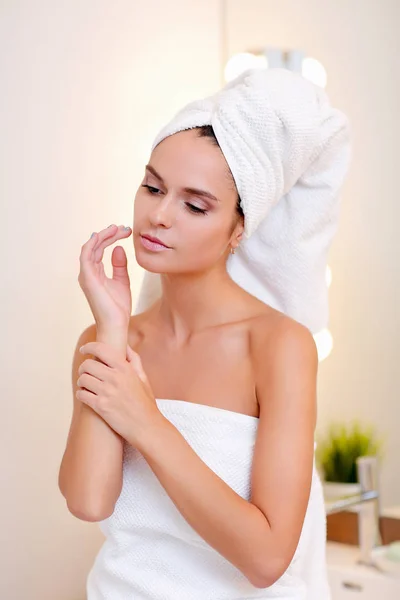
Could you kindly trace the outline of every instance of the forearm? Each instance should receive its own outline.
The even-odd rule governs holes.
[[[74,412],[65,452],[62,461],[59,478],[59,487],[65,497],[72,514],[84,520],[100,521],[113,511],[114,504],[120,493],[122,481],[122,440],[94,410],[74,398]],[[96,340],[112,345],[125,354],[127,342],[127,331],[115,327],[108,330],[97,330]]]
[[[152,435],[141,441],[139,449],[164,488],[182,515],[197,533],[211,546],[235,566],[257,587],[267,587],[266,564],[268,548],[272,548],[272,535],[267,519],[257,507],[240,496],[207,466],[195,452],[180,433],[167,419],[163,419],[153,430]],[[271,552],[270,561],[272,573],[273,561]]]

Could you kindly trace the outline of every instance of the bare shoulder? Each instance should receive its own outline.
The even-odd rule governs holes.
[[[79,348],[83,345],[90,342],[96,341],[97,331],[97,327],[95,323],[93,323],[85,328],[80,334],[77,340],[75,347],[73,363],[73,367],[76,369],[80,364],[86,357],[79,352]]]
[[[84,344],[96,340],[97,332],[97,328],[96,323],[93,323],[85,328],[80,335],[78,342]]]
[[[250,332],[252,347],[255,351],[262,349],[265,351],[270,347],[276,350],[277,344],[290,343],[304,344],[316,348],[314,338],[311,332],[306,326],[285,314],[268,306],[268,310],[262,313],[255,319],[253,319]]]
[[[264,314],[254,320],[250,329],[250,342],[251,356],[257,378],[264,378],[267,373],[271,375],[270,369],[282,367],[282,371],[296,367],[305,366],[309,368],[311,373],[318,368],[318,355],[316,343],[310,330],[302,324],[281,312],[270,309]]]

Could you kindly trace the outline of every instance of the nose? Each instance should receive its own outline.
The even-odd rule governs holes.
[[[162,226],[166,228],[170,228],[175,217],[175,208],[173,202],[173,198],[168,196],[169,195],[164,195],[159,201],[155,203],[155,207],[153,209],[149,214],[149,220],[155,227]]]

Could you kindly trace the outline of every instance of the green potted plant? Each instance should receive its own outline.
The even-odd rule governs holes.
[[[318,441],[316,451],[316,461],[322,476],[325,497],[330,500],[336,499],[361,492],[358,480],[356,459],[361,456],[375,456],[382,457],[383,441],[378,438],[373,426],[361,425],[357,419],[347,425],[343,423],[332,423],[327,434]]]

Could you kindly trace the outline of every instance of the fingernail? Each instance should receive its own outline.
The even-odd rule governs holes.
[[[127,232],[128,231],[130,230],[130,227],[128,226],[124,228]]]
[[[93,232],[90,237],[93,238],[96,232]]]

